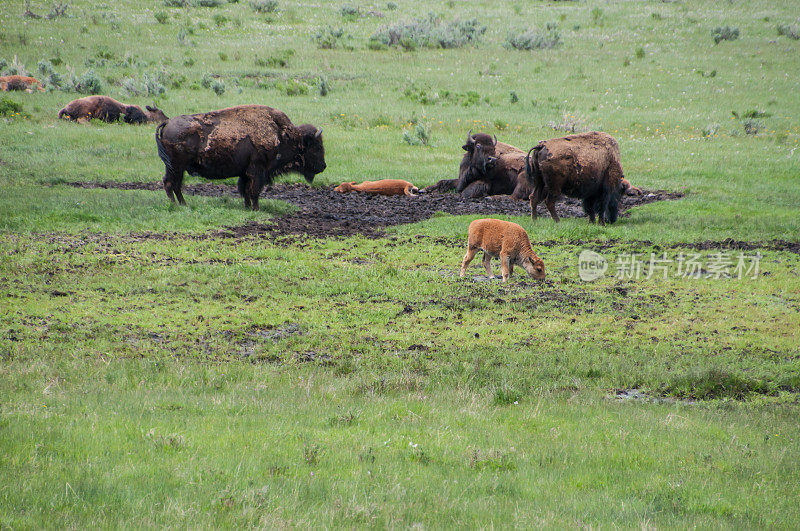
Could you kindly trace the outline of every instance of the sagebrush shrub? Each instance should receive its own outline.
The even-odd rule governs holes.
[[[777,27],[777,34],[780,36],[785,36],[795,40],[800,40],[800,25],[782,25],[780,23]]]
[[[253,0],[249,2],[250,7],[255,11],[259,13],[272,13],[276,11],[278,4],[277,0]]]
[[[86,71],[79,77],[72,76],[71,81],[72,88],[77,92],[84,94],[90,94],[94,95],[102,93],[104,90],[103,82],[93,69],[90,69]]]
[[[417,18],[397,24],[380,27],[370,38],[370,48],[376,49],[392,46],[398,46],[408,49],[415,49],[420,47],[441,48],[445,49],[462,47],[471,44],[477,44],[487,28],[475,19],[464,20],[458,19],[449,22],[443,23],[439,17],[430,13],[427,19],[421,19]]]
[[[725,27],[718,27],[712,30],[712,37],[716,45],[724,40],[735,40],[739,38],[740,33],[738,27],[723,26]]]
[[[508,33],[504,47],[509,48],[520,50],[549,49],[560,46],[562,43],[560,34],[555,24],[547,24],[544,29],[540,30],[530,28],[520,31],[513,31]]]
[[[219,97],[224,93],[226,89],[224,81],[221,79],[215,79],[211,84],[212,89]]]
[[[313,40],[317,43],[317,47],[321,49],[351,48],[346,41],[352,37],[345,33],[344,29],[328,26],[318,30],[316,34],[313,36]]]

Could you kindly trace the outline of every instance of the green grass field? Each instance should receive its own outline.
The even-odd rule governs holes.
[[[176,527],[450,527],[797,528],[800,524],[800,334],[800,39],[800,2],[585,2],[378,2],[324,3],[221,1],[99,3],[76,0],[58,17],[53,4],[32,0],[28,17],[21,1],[0,4],[0,71],[49,78],[47,92],[0,94],[0,528]],[[549,275],[545,282],[532,281],[519,268],[507,284],[483,281],[479,259],[464,280],[458,277],[468,223],[478,216],[439,215],[417,224],[392,227],[385,238],[231,238],[217,230],[292,212],[289,204],[264,200],[261,213],[245,211],[239,198],[187,196],[188,207],[172,207],[162,192],[73,188],[69,182],[159,182],[164,172],[149,126],[58,121],[58,110],[80,94],[70,82],[90,79],[89,69],[105,94],[140,106],[154,101],[170,116],[253,102],[280,108],[295,122],[323,126],[328,167],[314,185],[398,177],[422,186],[455,176],[468,128],[524,148],[565,133],[563,125],[608,131],[619,140],[626,177],[637,187],[685,192],[685,198],[637,207],[611,227],[591,226],[585,219],[507,218],[524,226]],[[384,46],[370,37],[416,16],[430,32],[444,31],[456,17],[486,27],[476,43],[453,47]],[[606,276],[589,283],[579,279],[578,254],[586,248],[601,253],[611,264]],[[531,28],[560,41],[556,47],[516,50],[503,45]],[[703,264],[703,279],[677,276],[678,260],[691,254]],[[760,252],[759,274],[735,275],[739,255],[749,261]],[[618,274],[633,253],[645,262],[639,279]],[[670,259],[668,276],[647,274],[650,256]],[[728,259],[730,276],[706,278],[721,259]],[[738,38],[714,43],[714,30],[738,29]],[[439,37],[450,46],[463,25]],[[440,26],[426,27],[429,11],[440,17]],[[413,145],[420,129],[428,145]]]

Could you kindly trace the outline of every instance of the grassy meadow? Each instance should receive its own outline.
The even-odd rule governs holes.
[[[173,527],[450,527],[797,528],[800,524],[800,346],[800,77],[800,2],[735,1],[361,2],[312,3],[260,0],[71,2],[62,15],[53,3],[31,0],[27,17],[24,2],[0,2],[0,74],[27,73],[45,81],[46,92],[0,94],[0,528]],[[324,129],[327,167],[313,185],[401,177],[422,187],[456,175],[466,130],[483,131],[524,149],[572,130],[606,130],[619,140],[626,177],[637,187],[684,192],[684,198],[637,207],[611,227],[592,226],[585,220],[497,216],[522,224],[547,268],[547,281],[535,282],[518,269],[508,284],[485,280],[477,259],[464,279],[458,277],[468,223],[479,216],[437,215],[423,222],[388,228],[386,238],[223,237],[218,230],[293,212],[286,202],[263,200],[261,212],[245,211],[239,198],[190,196],[180,209],[159,192],[74,188],[72,182],[159,182],[165,169],[156,152],[152,126],[58,121],[60,107],[93,91],[141,105],[156,103],[169,117],[247,103],[267,104]],[[609,261],[608,274],[590,283],[579,279],[578,254],[588,248]],[[758,274],[713,275],[712,263],[758,256]],[[678,264],[690,254],[703,264],[702,278],[678,277]],[[651,256],[669,259],[669,275],[646,274]],[[645,261],[640,278],[622,274],[626,256]],[[388,27],[411,31],[399,44],[387,44]]]

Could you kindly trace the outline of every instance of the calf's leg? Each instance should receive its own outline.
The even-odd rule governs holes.
[[[493,276],[492,268],[491,263],[491,255],[486,251],[484,251],[483,260],[483,264],[486,270],[488,280],[489,278],[490,280]]]
[[[469,264],[473,259],[478,249],[476,248],[472,248],[468,247],[467,251],[463,259],[460,273],[460,277],[464,277],[466,269]]]
[[[501,255],[501,267],[503,282],[507,282],[507,281],[511,276],[513,272],[513,266],[511,263],[510,256],[506,255]]]

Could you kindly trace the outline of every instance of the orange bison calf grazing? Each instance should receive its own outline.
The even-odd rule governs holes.
[[[169,119],[159,108],[146,106],[145,110],[136,105],[127,105],[107,96],[95,95],[74,100],[66,105],[59,113],[58,117],[78,121],[97,119],[110,123],[117,121],[122,118],[125,123],[134,123],[138,124],[149,123],[160,123]]]
[[[362,192],[370,194],[384,195],[388,196],[403,195],[414,197],[419,192],[418,188],[408,181],[397,179],[385,179],[376,181],[365,181],[359,184],[352,182],[343,182],[333,190],[342,193],[354,191]]]
[[[523,267],[531,277],[541,280],[545,278],[545,270],[543,261],[533,252],[527,233],[520,225],[510,222],[494,219],[479,219],[474,221],[469,225],[467,251],[462,262],[460,276],[464,276],[467,267],[479,249],[483,251],[483,262],[488,277],[492,278],[491,258],[500,256],[503,283],[512,275],[514,264]]]
[[[34,88],[42,92],[45,91],[40,81],[33,77],[14,75],[4,76],[0,77],[0,91],[30,91]]]

